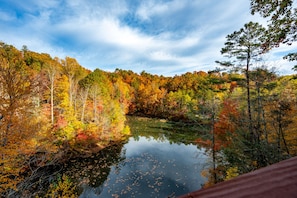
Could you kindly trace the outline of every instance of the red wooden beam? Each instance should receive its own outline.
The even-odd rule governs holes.
[[[257,170],[237,177],[228,181],[222,182],[215,185],[211,187],[186,194],[178,198],[230,198],[253,197],[258,198],[258,197],[271,198],[297,198],[297,157],[293,157],[291,158],[277,163]]]

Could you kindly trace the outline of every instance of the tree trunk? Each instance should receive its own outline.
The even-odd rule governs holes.
[[[50,69],[49,67],[47,71],[48,75],[48,78],[50,82],[50,87],[48,87],[50,91],[50,109],[51,119],[51,123],[53,126],[54,122],[54,85],[56,74],[57,71],[55,69],[53,65],[50,65]]]
[[[213,169],[213,174],[214,184],[218,183],[217,182],[216,164],[216,155],[215,138],[215,132],[214,128],[215,122],[215,106],[214,97],[213,100],[212,104],[211,121],[211,126],[212,142],[212,153]]]
[[[250,78],[249,74],[250,58],[250,50],[248,50],[247,58],[246,73],[245,71],[246,75],[246,81],[247,97],[248,114],[248,125],[249,129],[250,139],[252,142],[255,142],[255,139],[253,131],[252,118],[251,107],[250,90]]]
[[[96,124],[98,122],[97,115],[97,100],[96,93],[94,90],[93,103],[93,119]]]
[[[52,75],[51,81],[51,85],[50,89],[51,99],[50,103],[51,105],[51,123],[53,126],[54,122],[54,78]]]
[[[82,100],[83,98],[82,102],[83,104],[82,108],[81,121],[84,122],[85,111],[86,103],[87,101],[89,88],[85,88],[87,89],[83,90],[83,96]]]
[[[266,119],[265,112],[264,108],[262,108],[262,113],[263,123],[263,127],[265,128],[263,128],[265,136],[266,143],[268,144],[268,139],[267,124]],[[261,106],[263,107],[262,101],[261,102]]]
[[[73,75],[68,75],[69,85],[69,107],[72,108],[73,100],[73,93],[72,95],[73,91]]]
[[[281,153],[281,130],[282,126],[281,121],[281,113],[279,109],[277,112],[278,113],[277,116],[278,128],[277,132],[278,132],[277,136],[278,135],[277,145],[278,147],[278,151],[280,155]]]
[[[280,131],[283,142],[285,149],[288,155],[290,155],[290,153],[285,139],[284,134],[282,128],[281,131]]]
[[[211,123],[212,127],[211,125],[212,134],[213,138],[212,136],[212,154],[213,168],[213,172],[214,184],[218,183],[217,182],[216,166],[216,157],[215,138],[214,123],[214,113],[212,116],[212,125]]]

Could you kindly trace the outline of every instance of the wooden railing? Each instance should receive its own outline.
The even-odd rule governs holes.
[[[237,177],[228,181],[220,183],[208,188],[189,193],[180,197],[181,198],[239,198],[244,197],[246,198],[251,197],[256,198],[260,197],[269,198],[297,198],[297,157],[293,157],[291,158],[269,166]]]

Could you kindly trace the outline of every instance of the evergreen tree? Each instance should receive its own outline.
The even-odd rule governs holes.
[[[296,2],[293,0],[251,0],[251,14],[259,13],[263,17],[268,19],[268,29],[266,33],[266,41],[263,47],[264,51],[270,50],[271,48],[278,47],[281,43],[290,45],[297,40],[297,13]],[[295,52],[289,54],[284,57],[290,61],[297,61],[297,53]],[[297,70],[297,65],[292,69]]]
[[[224,62],[216,62],[220,63],[225,66],[235,66],[236,70],[242,69],[243,73],[245,74],[246,80],[247,99],[248,117],[248,125],[250,137],[251,141],[257,141],[258,137],[256,135],[253,131],[252,118],[251,103],[250,92],[250,69],[252,65],[252,61],[258,61],[261,54],[261,49],[264,39],[265,28],[259,24],[254,22],[250,22],[246,24],[245,23],[244,27],[239,30],[234,32],[226,37],[227,41],[224,48],[222,48],[221,53],[226,55],[228,58],[232,58],[232,61]]]

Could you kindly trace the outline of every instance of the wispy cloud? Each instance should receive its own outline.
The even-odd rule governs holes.
[[[249,0],[226,0],[222,1],[212,0],[205,1],[179,0],[144,0],[140,1],[128,0],[114,0],[108,1],[102,0],[94,1],[72,0],[60,1],[56,0],[48,1],[29,0],[25,1],[12,0],[10,1],[0,0],[1,5],[0,12],[0,29],[6,31],[0,31],[0,40],[21,48],[22,45],[27,45],[29,49],[40,52],[44,52],[59,57],[71,56],[75,58],[84,66],[90,69],[100,68],[105,70],[112,71],[116,68],[129,69],[139,72],[143,70],[157,74],[173,75],[195,70],[210,70],[216,66],[214,61],[221,59],[220,50],[224,44],[226,35],[240,28],[245,23],[255,19],[263,21],[263,19],[251,16],[249,12]],[[273,62],[280,59],[279,55],[288,49],[284,47],[281,51],[272,53]]]

